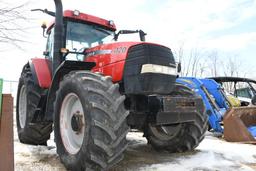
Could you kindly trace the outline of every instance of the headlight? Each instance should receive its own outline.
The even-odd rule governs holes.
[[[79,16],[80,15],[80,11],[76,10],[74,10],[73,15],[75,16]]]
[[[177,75],[177,71],[175,67],[171,67],[159,65],[153,64],[145,64],[143,65],[142,66],[141,73],[157,73],[169,75]]]

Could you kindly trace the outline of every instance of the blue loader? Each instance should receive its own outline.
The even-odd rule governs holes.
[[[208,120],[209,130],[211,130],[215,133],[219,133],[224,136],[227,141],[236,142],[240,142],[256,144],[256,107],[254,106],[239,107],[235,107],[230,98],[228,98],[224,90],[219,83],[212,79],[201,79],[193,77],[180,77],[175,81],[186,86],[193,90],[202,97],[206,110],[207,115],[208,113]]]
[[[214,132],[224,133],[223,132],[224,130],[222,126],[223,117],[226,111],[230,106],[224,93],[221,87],[218,83],[211,79],[200,79],[193,77],[181,77],[176,80],[176,81],[190,88],[195,91],[195,92],[201,96],[204,102],[206,110],[206,112],[208,115],[208,122],[209,128],[214,130]]]

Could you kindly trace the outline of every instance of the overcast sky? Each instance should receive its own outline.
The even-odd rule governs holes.
[[[254,56],[256,49],[256,1],[252,0],[158,0],[104,0],[63,0],[64,9],[77,9],[83,12],[104,18],[110,20],[114,20],[119,29],[143,29],[147,34],[147,41],[163,44],[173,49],[177,49],[183,44],[186,49],[194,48],[201,49],[214,49],[229,55],[235,55],[239,56],[246,67],[254,69],[256,66],[256,59]],[[18,80],[21,69],[27,60],[33,57],[43,57],[42,53],[45,47],[45,40],[42,36],[42,32],[40,25],[43,20],[51,20],[51,18],[42,13],[36,12],[32,13],[28,11],[33,8],[46,8],[54,10],[54,4],[52,0],[30,0],[24,12],[30,18],[34,19],[23,24],[32,28],[28,30],[24,37],[30,43],[21,44],[24,49],[23,51],[11,46],[0,44],[1,48],[5,47],[8,51],[0,52],[1,57],[0,66],[0,77],[10,80]],[[21,0],[11,0],[9,5],[15,3],[22,4]],[[255,76],[255,72],[250,74],[250,78]]]

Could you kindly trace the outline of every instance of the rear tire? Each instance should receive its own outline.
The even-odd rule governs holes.
[[[113,84],[111,78],[107,76],[107,77],[87,71],[75,71],[66,75],[60,84],[59,89],[56,94],[56,99],[54,105],[54,110],[55,118],[54,123],[55,139],[57,147],[57,152],[66,168],[74,171],[85,170],[105,170],[113,166],[123,158],[123,152],[127,146],[126,136],[129,130],[126,122],[126,118],[129,113],[125,110],[123,102],[125,97],[120,95],[118,84]]]
[[[42,123],[32,123],[32,120],[36,111],[40,106],[39,105],[38,107],[41,96],[44,91],[44,90],[37,85],[36,85],[34,80],[33,79],[32,74],[28,65],[25,65],[20,77],[19,82],[17,95],[16,114],[16,119],[18,135],[20,142],[25,144],[36,145],[47,145],[47,141],[50,137],[50,134],[52,130],[52,124],[46,123],[48,124]]]
[[[150,124],[149,123],[145,131],[145,135],[148,141],[148,143],[152,145],[155,149],[160,150],[165,150],[171,152],[183,152],[190,151],[197,147],[199,144],[203,139],[205,135],[205,133],[208,127],[207,122],[208,124],[208,119],[206,113],[205,115],[204,109],[199,109],[198,108],[196,117],[194,122],[185,123],[169,125],[167,126],[157,126]],[[184,96],[193,98],[198,96],[191,91],[191,90],[186,87],[181,85],[177,85],[171,95],[176,96]]]

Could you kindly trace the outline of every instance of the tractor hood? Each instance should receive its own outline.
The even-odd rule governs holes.
[[[173,86],[177,76],[176,64],[171,50],[167,47],[158,44],[142,42],[115,42],[117,43],[105,44],[88,49],[85,52],[85,61],[90,62],[95,62],[96,64],[92,71],[99,72],[111,76],[114,82],[118,82],[122,81],[127,82],[133,82],[133,85],[126,86],[126,92],[141,92],[141,90],[146,91],[150,93],[168,93],[172,88],[171,83]],[[151,84],[153,88],[142,88],[147,84]]]
[[[102,69],[110,65],[117,64],[121,62],[128,62],[132,60],[135,62],[134,65],[143,64],[155,64],[170,67],[176,68],[176,63],[172,54],[171,49],[165,46],[153,43],[143,42],[114,42],[116,43],[104,44],[91,48],[87,49],[85,52],[85,61],[90,62],[95,62],[96,64],[94,69],[100,72],[105,73]],[[113,75],[114,80],[118,81],[122,78],[117,78]],[[107,73],[108,76],[113,74]]]
[[[85,58],[86,61],[92,61],[90,62],[97,61],[98,63],[98,57],[104,56],[104,59],[106,56],[110,56],[112,57],[107,60],[100,61],[104,63],[102,63],[98,65],[103,66],[107,64],[114,63],[116,62],[125,60],[128,54],[129,49],[134,46],[139,45],[145,45],[163,47],[161,48],[168,49],[170,52],[171,50],[170,49],[164,46],[157,44],[153,43],[137,42],[114,42],[116,43],[112,43],[100,45],[86,50],[85,53],[86,53]],[[176,63],[175,62],[174,59],[172,61],[175,63],[170,64],[171,66]],[[172,58],[173,56],[169,57]]]

